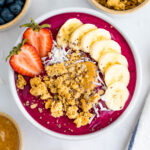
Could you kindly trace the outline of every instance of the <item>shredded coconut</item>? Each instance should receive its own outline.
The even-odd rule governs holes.
[[[104,86],[105,84],[101,78],[99,74],[99,71],[97,71],[97,80],[99,80]]]
[[[95,82],[94,83],[95,85],[99,86],[103,85],[101,83]]]
[[[95,117],[95,114],[92,114],[94,115],[90,118],[89,123],[90,125],[91,123]]]
[[[44,61],[48,58],[47,55],[46,57],[42,57],[41,60]]]
[[[110,110],[104,107],[103,106],[100,102],[98,103],[100,108],[101,108],[101,111],[110,111]]]
[[[57,45],[56,41],[53,40],[53,45],[56,46]]]
[[[84,62],[84,60],[77,60],[74,64],[81,63],[79,62]]]
[[[46,57],[42,58],[43,64],[45,65],[49,65],[57,63],[60,63],[68,60],[69,59],[65,56],[70,52],[66,52],[65,48],[64,47],[60,48],[58,48],[56,43],[57,42],[53,41],[54,44],[53,45],[52,51],[49,53],[49,57]],[[51,59],[48,59],[49,58]]]
[[[65,56],[71,52],[71,51],[70,49],[66,51],[65,47],[58,48],[57,45],[56,41],[53,41],[53,47],[51,51],[52,52],[50,52],[48,57],[43,57],[42,60],[44,65],[49,65],[57,63],[62,63],[60,62],[68,61],[68,58]],[[97,63],[90,60],[90,58],[84,57],[83,58],[82,56],[81,60],[76,61],[74,64],[82,62],[90,61],[94,63]],[[79,53],[79,55],[82,55],[82,53]]]
[[[98,108],[96,108],[95,104],[93,104],[93,108],[97,116],[98,117],[99,117]]]

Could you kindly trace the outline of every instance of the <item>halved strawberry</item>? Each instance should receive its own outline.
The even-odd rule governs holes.
[[[50,30],[45,27],[50,27],[50,25],[48,24],[39,25],[35,23],[33,19],[31,19],[31,23],[25,24],[20,27],[30,27],[28,28],[27,28],[23,35],[23,39],[28,39],[27,42],[29,44],[33,46],[38,50],[40,57],[44,57],[48,55],[48,52],[50,52],[52,48],[53,42],[52,34]]]
[[[26,40],[25,39],[22,43],[18,44],[18,46],[17,47],[13,47],[13,49],[10,53],[8,57],[6,58],[6,62],[9,57],[10,57],[10,58],[9,62],[11,66],[14,70],[15,71],[23,75],[24,75],[32,77],[36,75],[38,75],[42,72],[43,68],[42,62],[40,57],[36,49],[32,46],[28,44],[25,44]]]

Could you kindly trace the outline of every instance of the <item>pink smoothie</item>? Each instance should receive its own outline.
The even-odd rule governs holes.
[[[18,95],[22,104],[26,110],[38,123],[47,128],[50,130],[60,133],[70,135],[81,135],[90,133],[95,132],[104,128],[109,125],[117,119],[125,110],[128,106],[132,98],[135,89],[136,81],[136,66],[134,57],[130,47],[122,35],[113,27],[110,24],[103,20],[97,17],[88,14],[82,13],[66,13],[58,15],[48,18],[40,24],[47,23],[51,24],[51,32],[52,30],[54,41],[55,39],[58,31],[62,24],[67,20],[71,18],[76,18],[80,19],[83,23],[88,23],[95,24],[97,27],[106,29],[107,30],[111,33],[112,39],[119,43],[122,49],[122,53],[127,59],[129,64],[130,78],[130,82],[128,86],[128,89],[130,93],[130,95],[128,99],[124,108],[120,111],[103,111],[99,110],[100,117],[95,117],[91,123],[91,124],[84,126],[80,128],[77,128],[73,121],[64,116],[57,118],[52,117],[49,110],[44,109],[44,101],[43,101],[38,98],[31,95],[29,91],[30,89],[29,81],[30,77],[25,77],[25,78],[28,82],[28,83],[24,90],[21,90],[17,89]],[[30,109],[30,105],[35,103],[39,105],[34,109]],[[15,81],[17,77],[17,73],[15,73]],[[27,102],[28,100],[29,104],[24,104]]]

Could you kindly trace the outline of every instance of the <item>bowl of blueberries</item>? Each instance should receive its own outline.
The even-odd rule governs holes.
[[[0,0],[0,30],[6,29],[7,28],[13,25],[19,20],[21,19],[27,10],[29,6],[30,0]]]

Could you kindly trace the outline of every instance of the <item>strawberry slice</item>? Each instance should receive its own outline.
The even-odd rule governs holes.
[[[38,75],[42,72],[43,68],[42,62],[40,57],[36,49],[32,46],[28,44],[25,44],[26,40],[25,39],[22,43],[18,44],[18,46],[17,47],[13,47],[13,49],[10,53],[8,57],[7,55],[6,62],[9,57],[10,57],[10,58],[9,62],[14,71],[15,71],[23,75],[29,76],[30,77],[34,77],[32,76]]]
[[[33,19],[31,19],[31,22],[20,26],[23,27],[28,27],[24,33],[23,35],[23,39],[28,39],[27,42],[29,44],[35,47],[39,53],[40,57],[44,57],[47,56],[50,51],[51,51],[53,43],[53,39],[51,31],[45,27],[50,27],[50,25],[48,24],[39,25],[35,23]]]

